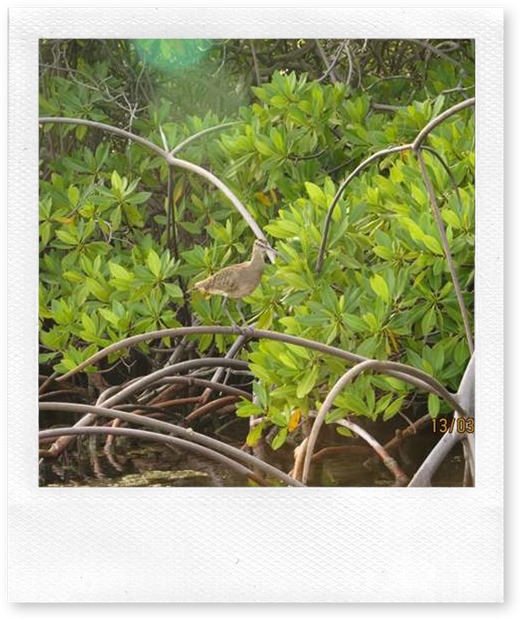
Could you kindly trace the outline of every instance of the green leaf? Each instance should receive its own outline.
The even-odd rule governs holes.
[[[323,110],[324,102],[324,98],[323,91],[319,84],[315,82],[311,91],[312,99],[312,110],[313,114],[317,119],[322,114]]]
[[[158,279],[159,279],[161,272],[161,261],[157,253],[152,249],[151,249],[148,254],[146,261],[146,263],[150,270],[153,275]]]
[[[56,236],[67,245],[74,246],[78,245],[78,239],[71,233],[65,230],[57,230],[56,232]]]
[[[43,246],[47,246],[50,240],[52,233],[52,227],[50,223],[51,222],[43,222],[40,227],[40,234],[41,242]]]
[[[246,439],[246,444],[250,447],[255,447],[259,440],[262,434],[263,428],[263,423],[261,422],[252,427],[249,432]]]
[[[87,126],[83,125],[79,125],[81,126],[77,126],[75,131],[77,139],[81,142],[84,138],[86,134],[87,130]]]
[[[463,337],[457,344],[454,350],[454,358],[457,364],[461,366],[465,363],[469,356],[469,350],[467,341]]]
[[[318,364],[315,364],[306,374],[302,380],[297,384],[296,393],[297,398],[302,398],[309,394],[315,386],[318,376]]]
[[[71,282],[79,283],[84,281],[84,276],[83,274],[76,271],[70,270],[63,272],[63,278]]]
[[[342,408],[346,409],[345,414],[346,415],[351,412],[361,415],[367,415],[370,413],[366,403],[358,395],[353,392],[346,392],[337,396],[334,402],[336,407]]]
[[[400,167],[396,166],[393,166],[390,171],[390,178],[392,182],[396,184],[400,183],[404,181],[404,177],[403,172],[402,172]]]
[[[373,249],[374,254],[380,258],[384,259],[385,260],[391,260],[393,257],[393,253],[392,249],[389,248],[384,246],[375,246]]]
[[[381,397],[378,401],[376,408],[376,413],[378,414],[385,410],[389,405],[390,404],[393,397],[393,393],[388,393]]]
[[[265,231],[274,237],[281,239],[289,239],[300,236],[302,231],[302,227],[296,222],[289,220],[278,219],[275,223],[265,225]]]
[[[320,187],[313,183],[309,182],[305,182],[305,187],[309,197],[313,203],[323,207],[327,207],[327,202],[326,197],[324,193]]]
[[[178,285],[174,283],[162,283],[169,297],[174,300],[181,301],[184,297],[182,289]]]
[[[285,413],[278,409],[272,409],[269,413],[269,419],[275,424],[280,427],[287,427],[289,419],[287,415],[283,414]]]
[[[262,381],[270,384],[273,380],[271,373],[260,364],[250,363],[250,369],[254,375]]]
[[[425,205],[427,202],[427,196],[425,192],[419,187],[418,186],[413,184],[411,187],[411,192],[412,196],[416,201],[417,203],[421,205]]]
[[[445,222],[449,225],[456,230],[461,228],[461,222],[459,216],[453,211],[449,209],[444,209],[442,212],[442,217]]]
[[[431,306],[425,313],[422,318],[421,323],[421,332],[424,336],[429,334],[432,330],[435,324],[436,318],[435,308]]]
[[[121,207],[118,205],[113,211],[110,216],[110,220],[114,231],[118,230],[121,224],[122,213],[121,212]]]
[[[435,118],[441,111],[445,106],[445,96],[440,94],[436,98],[433,105],[432,112],[432,118]]]
[[[298,370],[299,366],[297,362],[289,352],[282,352],[284,353],[280,353],[278,358],[280,362],[285,365],[285,366],[294,370]]]
[[[120,265],[116,263],[110,262],[109,264],[109,268],[111,275],[115,278],[123,280],[132,280],[135,276]]]
[[[379,328],[379,325],[377,320],[374,314],[372,313],[365,313],[362,317],[363,320],[369,327],[373,332],[377,332]],[[364,330],[367,331],[367,329]]]
[[[344,313],[342,316],[344,321],[346,325],[357,332],[367,332],[368,327],[367,322],[357,315],[348,313]]]
[[[120,321],[120,317],[110,310],[106,308],[99,308],[100,313],[106,321],[112,325],[113,327],[118,328],[119,323]]]
[[[422,241],[425,234],[421,227],[415,221],[410,218],[406,217],[402,217],[400,222],[404,225],[411,235],[412,238],[416,241]]]
[[[440,398],[436,395],[432,393],[429,393],[428,398],[428,412],[431,418],[436,418],[440,410]]]
[[[45,364],[49,361],[55,358],[56,358],[57,354],[56,352],[51,352],[53,353],[39,354],[38,357],[38,363],[41,364]]]
[[[67,372],[75,368],[78,364],[73,360],[67,357],[64,357],[61,361],[55,368],[58,372]]]
[[[127,203],[135,205],[137,204],[141,204],[145,202],[149,199],[152,194],[149,192],[139,192],[137,193],[127,197],[126,200]]]
[[[385,410],[383,417],[383,421],[386,421],[394,417],[400,410],[402,406],[405,396],[401,396],[390,404]]]
[[[271,447],[273,450],[277,450],[284,445],[285,442],[288,434],[288,430],[287,427],[285,428],[281,428],[274,438],[271,443]]]
[[[68,195],[69,200],[73,207],[76,207],[78,203],[80,195],[78,188],[72,185],[68,188],[67,196]]]
[[[259,416],[264,414],[263,408],[256,404],[244,399],[237,405],[236,414],[239,417],[244,417]]]
[[[284,139],[281,132],[274,127],[270,131],[270,138],[278,153],[283,154],[285,153],[285,144]]]
[[[434,237],[430,235],[424,234],[421,239],[422,241],[427,247],[430,250],[435,254],[443,256],[443,250],[441,245],[439,241]]]
[[[260,406],[267,409],[269,399],[268,395],[268,391],[266,387],[262,382],[254,381],[252,385],[252,389],[255,396]]]
[[[343,426],[338,425],[335,430],[339,435],[351,438],[355,435],[353,433],[350,429]]]
[[[98,281],[88,276],[85,281],[85,285],[86,285],[90,293],[92,293],[95,297],[101,301],[106,302],[110,300],[110,291],[106,288]]]
[[[269,157],[275,154],[268,138],[260,134],[254,142],[255,147],[261,154]]]
[[[356,352],[360,355],[367,357],[378,357],[378,352],[377,350],[380,344],[380,338],[378,334],[375,334],[365,339],[358,347]]]
[[[82,312],[81,316],[81,320],[84,328],[86,332],[87,332],[91,335],[97,335],[97,331],[95,322],[94,321],[88,314]]]
[[[371,287],[375,293],[385,301],[388,302],[389,300],[389,291],[388,286],[386,282],[382,276],[378,274],[376,274],[370,278],[370,283]]]
[[[296,290],[308,290],[311,288],[309,283],[300,275],[296,273],[288,271],[279,274],[290,286]]]
[[[123,191],[122,190],[122,180],[120,176],[116,170],[115,169],[112,173],[111,178],[111,184],[113,188],[119,192]]]
[[[123,204],[123,211],[126,218],[130,225],[141,229],[144,225],[144,220],[142,215],[139,209],[134,205],[127,203]]]
[[[306,348],[302,346],[296,345],[289,343],[285,343],[285,347],[292,353],[301,358],[305,360],[309,360],[311,356],[311,352]]]

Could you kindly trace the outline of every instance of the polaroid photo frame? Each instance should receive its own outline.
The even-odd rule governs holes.
[[[8,307],[8,529],[9,595],[12,602],[285,602],[290,603],[399,602],[500,602],[503,595],[503,413],[502,409],[503,223],[503,105],[502,10],[491,9],[282,8],[278,9],[126,8],[88,9],[26,8],[9,11]],[[40,38],[200,38],[466,38],[476,40],[476,136],[475,383],[476,396],[475,485],[467,488],[316,488],[51,488],[38,486],[38,372],[38,54]]]

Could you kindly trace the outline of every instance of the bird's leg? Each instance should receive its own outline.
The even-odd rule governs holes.
[[[223,297],[222,309],[231,322],[231,326],[238,329],[241,334],[245,334],[252,329],[248,324],[244,316],[241,311],[241,300],[239,299],[237,300],[236,305],[237,310],[242,320],[242,326],[238,325],[231,315],[228,309],[227,303],[228,301],[228,297],[224,296]]]
[[[239,298],[236,305],[238,312],[242,320],[243,326],[244,327],[248,327],[247,321],[246,320],[241,310],[241,304],[242,300]]]
[[[238,326],[233,318],[230,313],[227,306],[228,298],[227,296],[223,296],[223,299],[222,308],[224,312],[229,319],[233,327],[238,327]]]

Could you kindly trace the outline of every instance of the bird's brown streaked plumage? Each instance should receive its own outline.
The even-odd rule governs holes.
[[[256,289],[260,282],[264,268],[264,254],[268,251],[274,251],[265,241],[257,239],[254,243],[251,259],[250,260],[239,264],[226,267],[204,280],[197,282],[194,286],[195,289],[207,294],[214,295],[220,295],[231,298],[240,299],[250,294]]]

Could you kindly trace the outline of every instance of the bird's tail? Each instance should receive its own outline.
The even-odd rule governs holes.
[[[209,278],[202,280],[195,283],[191,288],[191,292],[201,292],[206,295],[210,295],[207,289],[208,288]]]

